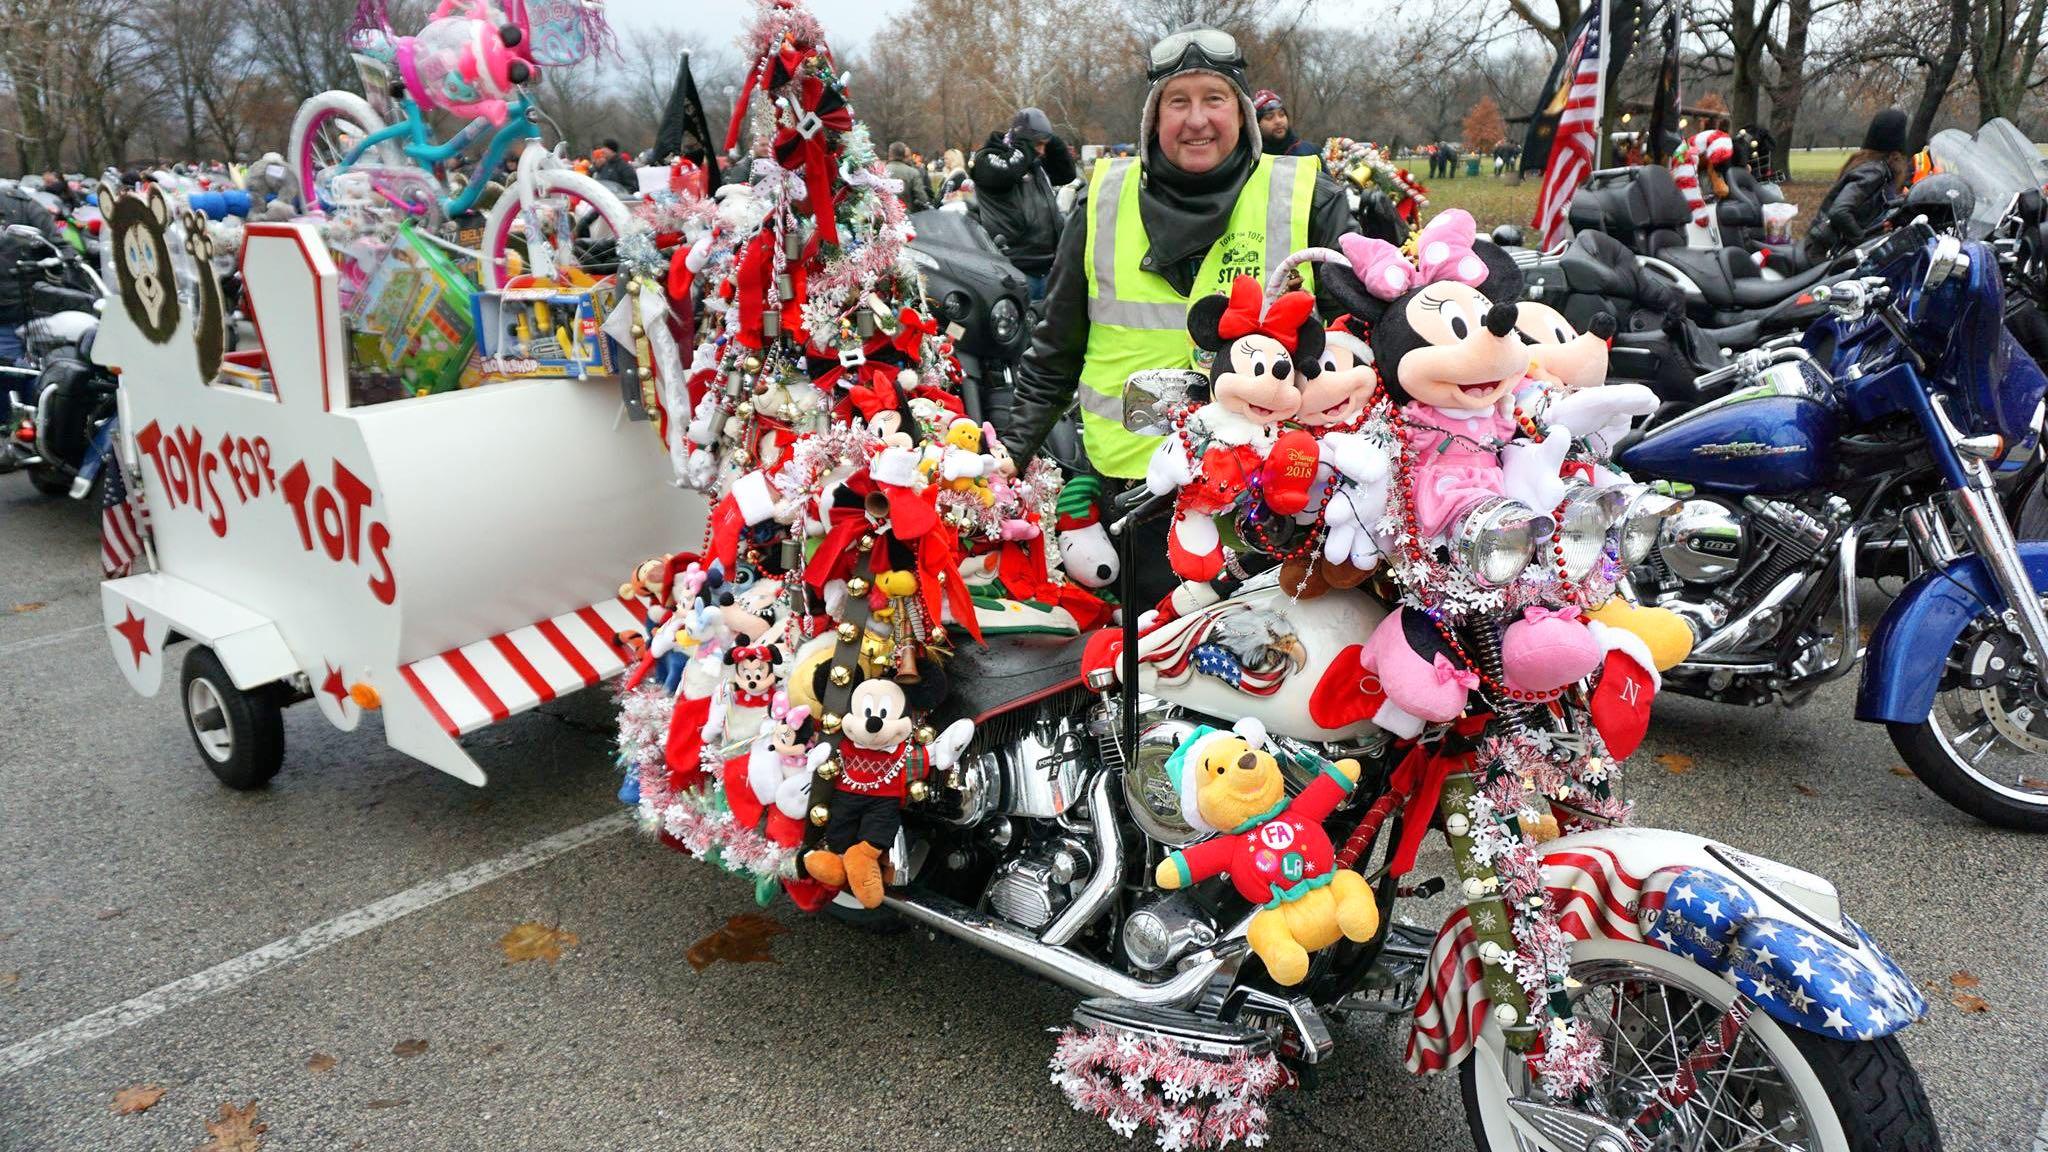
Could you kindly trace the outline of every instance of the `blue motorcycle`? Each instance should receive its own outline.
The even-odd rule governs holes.
[[[1999,250],[1993,243],[1937,234],[1922,221],[1900,229],[1866,252],[1856,278],[1814,291],[1831,313],[1804,333],[1747,353],[1696,382],[1709,401],[1636,433],[1615,454],[1635,479],[1659,481],[1682,502],[1649,558],[1629,575],[1636,597],[1680,613],[1698,637],[1690,658],[1667,674],[1667,688],[1730,704],[1796,704],[1862,662],[1857,718],[1884,724],[1908,767],[1943,799],[1982,820],[2008,828],[2048,832],[2048,624],[2039,589],[2048,586],[2048,542],[2018,542],[1993,481],[2001,464],[2035,445],[2048,378],[2007,332]],[[1859,565],[1894,541],[1915,573],[1877,622],[1864,649],[1857,597]]]

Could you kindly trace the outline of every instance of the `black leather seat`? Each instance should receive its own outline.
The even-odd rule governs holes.
[[[1817,265],[1781,279],[1769,280],[1763,278],[1749,252],[1741,248],[1725,247],[1717,250],[1682,248],[1671,248],[1657,253],[1656,257],[1679,269],[1698,285],[1705,301],[1717,311],[1743,311],[1772,307],[1795,296],[1827,275],[1828,265]]]
[[[1073,637],[1023,635],[990,637],[987,646],[979,646],[959,635],[956,651],[947,663],[950,691],[944,713],[982,720],[1015,707],[1066,690],[1082,687],[1081,661],[1088,633]]]

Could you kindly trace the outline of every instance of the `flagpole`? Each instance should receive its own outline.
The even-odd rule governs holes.
[[[1599,0],[1599,18],[1598,22],[1600,42],[1594,46],[1598,49],[1599,77],[1595,87],[1594,108],[1595,137],[1591,167],[1596,171],[1602,168],[1609,143],[1609,135],[1606,117],[1605,94],[1608,86],[1610,62],[1612,55],[1609,49],[1613,43],[1609,0]]]

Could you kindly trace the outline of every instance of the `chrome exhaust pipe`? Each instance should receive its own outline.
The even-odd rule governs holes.
[[[1009,961],[1038,976],[1091,997],[1109,998],[1158,1007],[1184,1007],[1198,998],[1214,976],[1242,958],[1249,915],[1213,947],[1184,960],[1177,974],[1157,984],[1141,981],[1066,948],[1050,945],[1008,924],[942,896],[922,890],[908,889],[885,897],[883,904],[922,926],[948,934]]]
[[[1099,770],[1089,793],[1089,814],[1093,835],[1093,872],[1081,891],[1058,917],[1041,932],[1039,939],[1043,944],[1058,947],[1066,945],[1082,930],[1095,921],[1113,902],[1122,865],[1121,835],[1113,809],[1110,788],[1111,773]]]

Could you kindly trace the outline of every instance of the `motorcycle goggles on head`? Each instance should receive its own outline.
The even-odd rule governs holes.
[[[1192,67],[1203,67],[1229,75],[1241,73],[1246,63],[1236,40],[1228,33],[1212,28],[1191,28],[1173,33],[1153,45],[1149,55],[1147,81],[1155,83],[1165,77]]]

